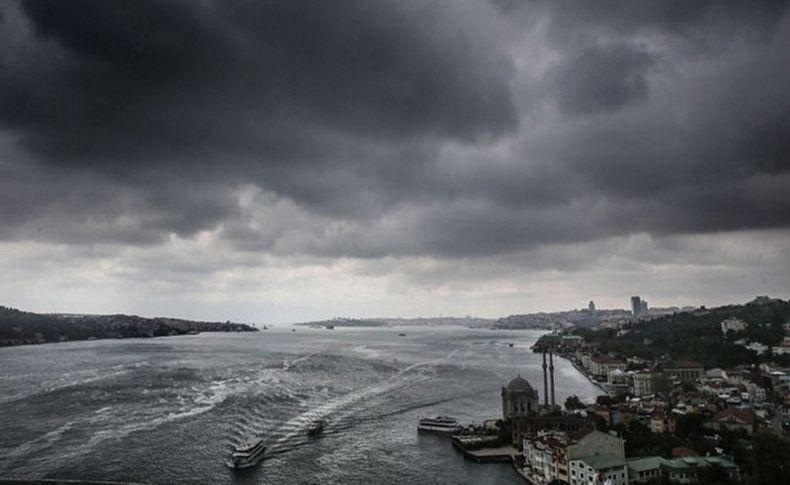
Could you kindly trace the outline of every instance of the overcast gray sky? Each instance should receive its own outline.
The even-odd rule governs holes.
[[[452,1],[56,1],[1,2],[0,16],[0,303],[37,311],[105,312],[278,322],[345,316],[501,315],[582,307],[592,298],[601,307],[626,307],[631,294],[639,294],[655,306],[743,302],[758,294],[790,297],[790,15],[785,1]]]

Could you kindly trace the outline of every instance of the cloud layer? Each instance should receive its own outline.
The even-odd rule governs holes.
[[[647,237],[651,242],[703,237],[718,243],[755,231],[780,239],[790,224],[790,99],[790,16],[785,2],[584,2],[496,0],[487,2],[450,0],[434,2],[72,1],[20,1],[0,5],[0,245],[35,244],[56,247],[100,247],[116,257],[129,251],[169,254],[174,240],[197,241],[207,237],[222,260],[255,269],[264,257],[290,261],[295,272],[304,258],[360,260],[374,274],[394,260],[410,264],[498,264],[529,253],[541,271],[579,272],[583,265],[569,266],[555,256],[574,246],[578,252],[608,250],[603,241]],[[216,263],[203,255],[193,263],[210,276]],[[462,274],[445,274],[448,286],[470,279]],[[680,247],[667,261],[686,259],[688,249]],[[787,265],[786,254],[773,252],[777,265]],[[404,277],[401,290],[420,283]]]

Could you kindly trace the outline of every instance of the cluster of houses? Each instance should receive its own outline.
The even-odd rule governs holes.
[[[578,414],[562,413],[554,403],[549,401],[541,406],[538,392],[526,379],[518,376],[502,389],[502,403],[503,421],[509,422],[513,428],[514,445],[522,449],[523,461],[518,464],[518,471],[532,485],[552,485],[562,483],[573,485],[625,485],[633,483],[644,483],[665,476],[671,483],[696,483],[701,473],[714,468],[734,480],[739,479],[739,469],[729,456],[700,456],[695,450],[681,447],[672,450],[672,457],[652,456],[627,459],[625,441],[614,432],[598,431],[594,425],[596,416],[601,417],[611,426],[621,423],[627,424],[634,420],[642,421],[655,432],[673,431],[672,413],[668,411],[666,403],[656,396],[637,399],[629,403],[606,406],[592,405]],[[712,426],[736,429],[754,423],[752,415],[737,408],[726,408],[711,420]],[[683,401],[679,406],[688,412],[692,403]],[[746,432],[755,432],[753,427]]]
[[[524,460],[522,475],[533,485],[545,485],[561,483],[573,485],[624,485],[648,482],[666,476],[670,482],[684,484],[697,482],[700,474],[714,467],[734,481],[740,478],[739,469],[731,459],[725,456],[699,456],[689,450],[678,450],[672,458],[654,456],[626,459],[625,441],[616,435],[594,430],[586,430],[576,433],[548,431],[525,437],[522,444]]]
[[[790,323],[784,323],[784,336],[782,342],[777,345],[769,346],[758,341],[754,341],[741,335],[734,343],[755,352],[759,355],[763,355],[770,350],[773,355],[790,355]],[[721,333],[726,337],[731,335],[739,337],[739,333],[747,329],[748,324],[742,320],[734,317],[729,317],[721,322]],[[765,327],[771,326],[768,322],[759,325]]]
[[[542,341],[543,349],[557,350],[615,399],[598,401],[577,412],[580,416],[605,421],[609,428],[637,421],[656,433],[674,433],[681,416],[690,414],[702,417],[704,427],[713,436],[724,430],[742,432],[749,435],[762,431],[784,434],[790,432],[790,369],[763,364],[756,366],[741,366],[730,369],[706,369],[696,362],[671,360],[650,362],[634,358],[623,359],[597,352],[596,346],[575,335],[554,334]],[[532,484],[617,485],[646,482],[660,478],[681,484],[697,482],[701,472],[715,467],[735,481],[740,477],[738,467],[730,457],[720,454],[716,456],[701,456],[696,450],[680,447],[672,450],[671,456],[650,456],[633,459],[626,458],[624,441],[618,435],[601,432],[589,426],[578,426],[573,429],[543,429],[519,435],[524,458],[523,474]],[[729,319],[722,323],[722,333],[743,331],[742,322]]]
[[[751,434],[760,429],[785,433],[790,427],[790,368],[777,367],[766,363],[755,366],[740,366],[729,369],[706,369],[698,363],[689,361],[666,360],[651,362],[636,358],[621,359],[597,352],[596,345],[585,342],[581,337],[572,335],[556,335],[548,342],[611,396],[629,396],[624,402],[607,409],[592,409],[612,425],[637,419],[655,432],[674,431],[674,422],[677,416],[692,413],[700,414],[710,419],[710,427],[740,428]],[[728,332],[740,327],[738,322],[729,319],[722,322],[722,328]]]

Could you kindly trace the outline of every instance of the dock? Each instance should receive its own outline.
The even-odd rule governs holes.
[[[487,440],[479,437],[459,436],[453,436],[451,440],[453,447],[462,454],[465,458],[478,463],[494,463],[513,462],[517,457],[521,455],[517,449],[509,445],[487,447],[483,446]]]

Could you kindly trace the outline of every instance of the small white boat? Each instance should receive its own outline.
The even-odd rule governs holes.
[[[250,467],[256,465],[261,459],[266,449],[262,439],[253,440],[255,441],[240,445],[235,448],[228,466],[234,469],[241,469]]]

